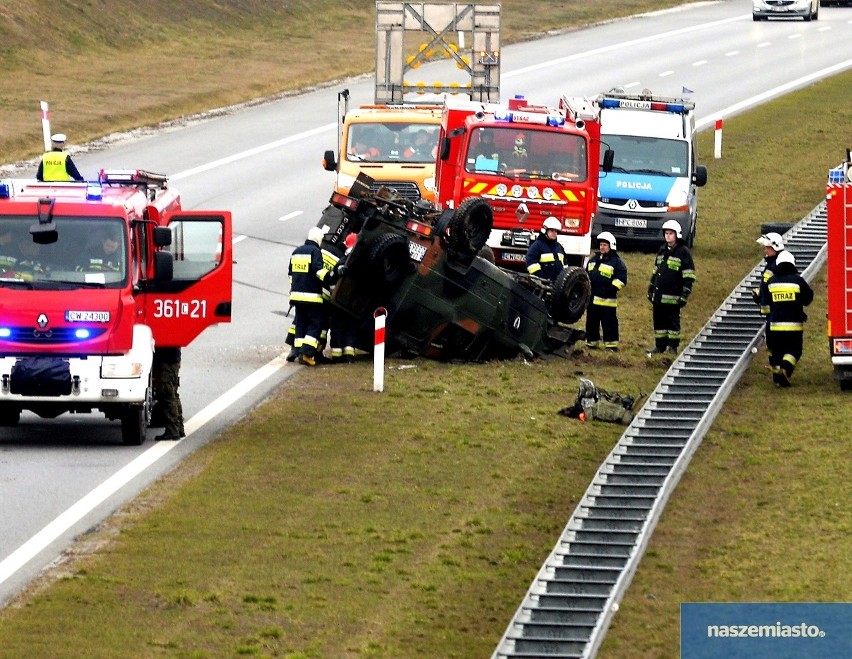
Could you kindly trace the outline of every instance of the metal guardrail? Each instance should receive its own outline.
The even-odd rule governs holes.
[[[598,470],[551,553],[539,571],[493,654],[493,659],[542,657],[589,658],[596,656],[614,614],[631,581],[666,504],[694,454],[732,390],[749,365],[765,331],[765,321],[751,295],[751,289],[760,285],[763,268],[762,261],[743,279],[674,362]],[[826,217],[824,201],[784,235],[786,246],[794,255],[804,279],[811,281],[825,262]]]

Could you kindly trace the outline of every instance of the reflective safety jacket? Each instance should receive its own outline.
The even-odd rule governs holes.
[[[765,261],[764,270],[762,274],[762,283],[766,283],[774,275],[777,257],[777,254],[773,256],[765,257]],[[770,308],[767,300],[762,305],[759,299],[758,303],[760,306],[760,313],[765,316],[769,316]]]
[[[565,259],[565,250],[557,240],[549,240],[544,234],[540,234],[530,246],[526,255],[526,264],[528,272],[533,275],[554,281],[564,267]]]
[[[306,241],[303,245],[295,249],[291,257],[288,269],[288,273],[290,280],[290,303],[323,303],[323,285],[331,272],[324,263],[320,247],[314,241]]]
[[[696,277],[695,267],[689,248],[679,239],[671,249],[666,242],[658,251],[655,260],[655,269],[652,275],[648,289],[648,299],[654,304],[684,305],[691,293]]]
[[[809,285],[798,273],[794,265],[786,263],[777,266],[775,274],[761,286],[761,306],[767,305],[769,308],[768,329],[773,332],[784,331],[803,331],[805,322],[808,318],[803,308],[813,301],[814,294],[812,289]]]
[[[617,307],[617,293],[627,284],[627,268],[623,261],[613,249],[606,254],[598,252],[588,261],[587,270],[591,282],[592,304],[602,306]]]

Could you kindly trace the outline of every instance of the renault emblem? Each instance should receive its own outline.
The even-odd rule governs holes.
[[[634,210],[638,207],[638,202],[634,199],[630,199],[627,205],[629,209]]]
[[[524,222],[529,216],[529,210],[526,204],[523,202],[518,205],[515,213],[517,218],[519,222]]]
[[[48,317],[43,313],[38,315],[37,322],[38,326],[43,329],[47,326],[48,322]]]

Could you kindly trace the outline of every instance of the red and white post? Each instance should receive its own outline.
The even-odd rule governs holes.
[[[44,101],[40,101],[41,117],[43,131],[44,149],[46,151],[50,151],[52,147],[50,128],[50,124],[48,107],[48,103]]]
[[[385,329],[387,310],[382,307],[378,307],[374,313],[375,324],[374,341],[374,376],[373,391],[379,392],[383,392],[384,381],[385,341]]]
[[[715,121],[715,130],[714,153],[715,159],[721,159],[722,155],[722,132],[723,120],[720,118]]]

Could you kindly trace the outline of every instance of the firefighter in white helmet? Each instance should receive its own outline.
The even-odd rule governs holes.
[[[785,248],[782,236],[775,232],[770,232],[760,236],[755,242],[763,246],[764,254],[764,267],[761,281],[766,282],[770,279],[774,272],[777,257]],[[752,295],[756,303],[760,305],[760,309],[761,314],[768,318],[769,310],[769,306],[760,304],[760,287],[752,289]]]
[[[775,263],[775,270],[771,277],[761,285],[760,305],[769,307],[768,323],[766,331],[766,341],[773,382],[778,386],[789,387],[793,371],[803,352],[803,338],[804,324],[808,317],[803,308],[813,302],[814,292],[806,281],[798,272],[793,254],[785,250],[778,254]]]
[[[665,241],[658,251],[655,258],[655,268],[648,287],[647,296],[653,307],[653,322],[655,345],[648,352],[648,356],[664,353],[677,354],[681,338],[680,310],[686,304],[696,278],[695,267],[691,253],[682,238],[682,228],[676,220],[667,220],[662,226]]]
[[[591,297],[586,313],[586,324],[585,329],[587,346],[594,348],[600,347],[601,334],[603,338],[603,347],[610,351],[617,351],[619,347],[619,325],[617,315],[617,294],[627,283],[627,267],[617,252],[616,238],[612,233],[605,231],[598,235],[599,249],[588,261],[587,269],[591,284]]]
[[[293,251],[289,264],[288,273],[290,280],[290,303],[295,309],[295,321],[294,348],[298,351],[300,363],[314,367],[321,358],[320,338],[327,325],[324,309],[323,287],[329,285],[332,279],[330,269],[325,266],[320,247],[325,232],[319,227],[314,227],[309,230],[306,242]]]
[[[526,264],[527,270],[530,274],[554,281],[563,268],[565,263],[565,252],[557,237],[562,224],[556,217],[548,217],[543,223],[539,235],[529,248],[526,255]]]

